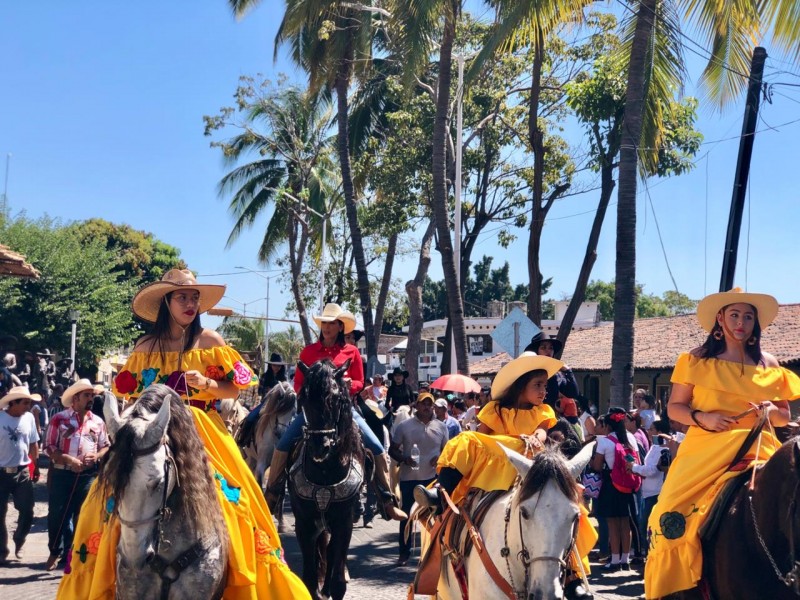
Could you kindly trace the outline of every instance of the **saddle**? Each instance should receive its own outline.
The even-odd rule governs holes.
[[[305,457],[305,443],[299,443],[292,454],[293,460],[292,465],[289,469],[289,476],[298,497],[315,502],[318,510],[322,512],[326,512],[331,503],[347,501],[359,494],[367,471],[367,462],[363,467],[357,460],[352,460],[346,476],[340,481],[330,485],[323,485],[314,483],[307,478],[303,469],[303,465]],[[369,471],[371,475],[371,464]]]
[[[751,472],[748,468],[735,477],[726,482],[714,502],[698,532],[702,541],[711,541],[715,536],[717,531],[727,512],[732,500],[743,486],[747,483],[751,476]]]
[[[483,563],[489,573],[501,589],[509,586],[499,573],[490,558],[485,553],[479,529],[489,509],[498,498],[508,492],[501,490],[487,492],[473,488],[454,511],[449,502],[444,503],[446,507],[442,515],[433,519],[423,520],[417,512],[417,518],[429,532],[430,543],[421,559],[414,581],[409,590],[408,599],[413,600],[414,594],[429,595],[433,596],[437,594],[442,562],[444,557],[450,558],[458,578],[463,597],[467,599],[466,576],[464,569],[464,560],[475,547],[479,553]],[[440,494],[447,493],[440,488]]]

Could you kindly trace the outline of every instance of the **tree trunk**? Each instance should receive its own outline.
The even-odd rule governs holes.
[[[377,346],[373,318],[368,276],[361,231],[358,221],[355,193],[352,177],[350,160],[348,122],[348,92],[350,67],[349,62],[343,60],[339,67],[336,82],[338,135],[337,144],[341,168],[342,182],[344,192],[346,212],[356,266],[358,289],[365,332],[367,359],[377,356]]]
[[[620,155],[617,224],[614,328],[612,346],[611,383],[611,406],[629,407],[631,397],[634,367],[634,324],[636,300],[635,278],[636,272],[636,201],[638,168],[638,145],[641,137],[644,103],[646,58],[654,27],[654,16],[659,0],[640,0],[630,57]]]
[[[307,232],[301,228],[300,239],[298,243],[298,221],[293,215],[288,219],[289,259],[291,274],[291,287],[297,310],[302,334],[305,345],[312,343],[312,334],[309,326],[307,313],[305,303],[299,283],[301,279],[301,274],[303,266],[305,250],[307,243]]]
[[[542,309],[542,296],[541,287],[543,278],[541,273],[539,261],[541,238],[546,213],[543,208],[544,170],[544,155],[545,151],[542,132],[538,122],[538,113],[541,88],[541,81],[544,46],[543,34],[539,29],[535,42],[533,67],[528,119],[528,129],[529,141],[534,157],[534,171],[530,231],[528,250],[528,264],[529,282],[528,315],[535,324],[541,327]]]
[[[376,345],[380,341],[380,337],[386,300],[387,299],[390,286],[398,238],[398,234],[393,232],[388,241],[383,276],[376,306],[374,327],[376,334]]]
[[[570,333],[579,309],[585,298],[585,293],[597,255],[596,251],[605,216],[615,185],[613,177],[614,164],[605,164],[601,169],[601,193],[597,211],[592,226],[582,266],[576,284],[575,289],[567,309],[559,327],[558,338],[564,346]]]
[[[459,11],[458,1],[456,0],[446,16],[440,51],[439,70],[436,111],[433,132],[433,157],[432,164],[433,194],[433,208],[442,262],[443,273],[449,302],[449,320],[453,327],[456,349],[458,370],[465,374],[469,373],[464,322],[463,300],[459,289],[450,228],[448,193],[446,173],[447,167],[447,132],[449,124],[448,113],[449,109],[453,42],[454,42],[456,21]]]
[[[423,235],[418,266],[414,279],[407,282],[405,287],[409,300],[409,327],[407,340],[405,369],[409,372],[408,380],[412,386],[416,387],[419,380],[419,374],[418,369],[423,323],[422,306],[423,308],[422,295],[423,287],[431,260],[430,253],[430,248],[435,226],[434,219],[431,219],[426,230]]]

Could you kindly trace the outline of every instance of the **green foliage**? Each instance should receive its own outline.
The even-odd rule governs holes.
[[[38,280],[0,278],[0,313],[2,317],[2,333],[16,337],[20,348],[37,349],[47,347],[63,356],[69,354],[71,329],[68,312],[77,309],[80,313],[77,329],[77,360],[79,369],[84,373],[105,352],[130,343],[134,335],[130,303],[137,283],[123,275],[127,266],[119,252],[106,248],[106,240],[88,238],[82,241],[74,232],[74,225],[64,226],[61,222],[46,217],[33,221],[22,217],[0,224],[0,238],[13,249],[23,254],[42,274]]]
[[[280,353],[286,365],[292,365],[296,363],[300,353],[305,346],[301,332],[293,325],[282,331],[269,333],[269,349],[270,353],[275,352]]]
[[[264,335],[264,322],[261,320],[237,317],[225,317],[222,322],[217,328],[218,333],[225,339],[227,343],[241,352],[253,352],[263,345]]]
[[[660,297],[653,294],[644,294],[643,285],[636,283],[636,318],[645,318],[663,316],[671,316],[691,313],[696,310],[697,301],[691,299],[687,296],[674,290],[667,291]],[[615,285],[613,281],[605,282],[598,280],[591,280],[587,286],[585,300],[598,302],[602,321],[614,321],[614,301]]]

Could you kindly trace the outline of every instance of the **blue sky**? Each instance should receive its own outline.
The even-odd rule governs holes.
[[[203,275],[234,272],[236,265],[259,270],[255,257],[259,234],[246,232],[231,250],[224,247],[232,223],[215,188],[224,171],[219,154],[203,135],[202,116],[229,104],[239,76],[260,73],[273,77],[282,71],[301,81],[283,57],[273,64],[273,41],[284,3],[268,0],[238,23],[223,0],[176,3],[49,2],[0,4],[2,75],[0,94],[0,170],[5,170],[5,155],[11,153],[8,194],[12,215],[24,209],[31,218],[47,214],[67,220],[99,217],[149,231],[179,249],[191,268]],[[776,87],[771,104],[764,104],[753,156],[750,203],[745,212],[736,282],[752,290],[773,293],[782,303],[800,302],[800,283],[790,270],[796,256],[796,232],[800,217],[797,158],[800,154],[800,121],[800,87]],[[679,290],[696,299],[717,290],[743,109],[743,98],[721,114],[703,108],[700,126],[707,142],[700,154],[709,153],[691,175],[648,184],[667,256]],[[551,296],[572,292],[598,197],[593,193],[559,202],[553,209],[544,234],[542,270],[554,279]],[[637,231],[639,280],[648,292],[659,294],[673,288],[646,195],[640,195]],[[242,301],[262,315],[267,282],[254,274],[206,277],[229,285],[229,305],[240,311]],[[510,262],[513,283],[527,280],[525,232],[510,252],[500,249],[491,235],[478,243],[474,257],[486,254]],[[608,212],[593,277],[608,280],[614,277],[615,203]],[[800,68],[768,58],[766,80],[800,83]],[[272,281],[270,316],[282,316],[289,297]],[[398,265],[395,276],[405,282],[416,268],[412,261]],[[440,276],[439,255],[434,254],[431,276]],[[699,62],[692,59],[692,76],[699,76]],[[695,93],[693,82],[687,82],[687,93]]]

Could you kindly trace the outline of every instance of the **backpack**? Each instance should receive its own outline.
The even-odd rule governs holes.
[[[619,492],[628,494],[637,492],[640,488],[642,484],[642,476],[628,472],[625,466],[627,462],[632,462],[635,464],[641,464],[638,452],[625,445],[618,440],[615,435],[612,434],[607,437],[615,443],[614,458],[614,464],[610,474],[611,481],[614,486]]]

